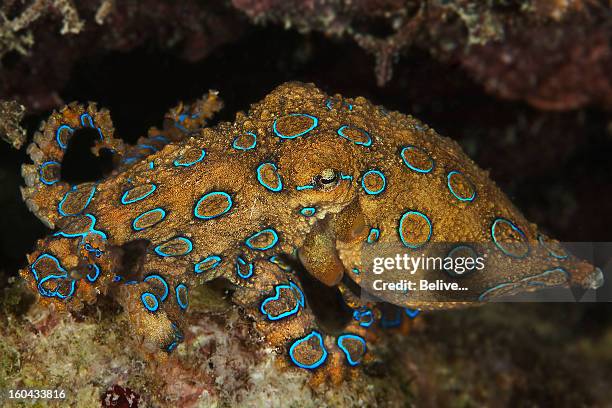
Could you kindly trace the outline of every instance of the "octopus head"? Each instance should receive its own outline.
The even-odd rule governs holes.
[[[327,141],[325,137],[321,137],[316,144],[307,141],[298,149],[294,149],[281,157],[280,165],[285,171],[291,193],[291,199],[303,207],[310,207],[327,212],[339,212],[354,200],[357,193],[354,181],[354,175],[356,166],[352,154],[339,146],[335,138]],[[300,152],[299,157],[294,156],[293,151]]]

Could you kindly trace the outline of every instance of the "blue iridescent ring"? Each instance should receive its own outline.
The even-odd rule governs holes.
[[[157,281],[161,283],[164,288],[164,292],[162,296],[161,295],[161,300],[163,303],[166,299],[169,293],[169,286],[166,281],[163,277],[157,274],[151,274],[144,278],[143,281],[146,282],[153,281]]]
[[[294,139],[298,137],[302,136],[308,133],[314,129],[318,126],[318,119],[314,116],[308,114],[298,113],[293,113],[276,119],[273,124],[273,131],[275,135],[283,139]],[[277,125],[278,120],[283,119],[289,117],[304,117],[309,118],[312,122],[311,126],[304,130],[298,133],[291,135],[287,135],[283,134],[278,130]]]
[[[156,296],[151,293],[147,292],[145,292],[141,294],[141,300],[143,305],[148,311],[152,312],[156,312],[159,308],[159,302],[156,297]]]
[[[353,334],[343,334],[337,337],[337,344],[344,354],[350,366],[355,366],[361,363],[361,359],[367,350],[366,343],[364,339],[360,336]],[[346,341],[352,341],[350,340],[359,342],[363,348],[363,350],[361,354],[357,360],[354,360],[352,355],[349,350],[344,343]]]
[[[406,211],[401,217],[399,222],[398,231],[400,239],[404,246],[414,249],[418,248],[426,244],[431,238],[433,229],[432,224],[428,217],[424,213],[417,211]],[[409,243],[404,235],[403,230],[403,225],[407,217],[413,215],[414,215],[426,221],[429,228],[428,235],[426,239],[422,242],[417,244]]]
[[[460,201],[465,202],[470,202],[474,200],[476,196],[476,190],[472,183],[467,178],[464,174],[458,171],[454,170],[448,173],[447,178],[447,186],[449,190],[454,197]],[[457,193],[451,184],[453,176],[463,177],[465,182],[470,186],[468,187],[472,190],[472,194],[469,196],[462,196]]]
[[[387,184],[385,175],[381,171],[373,169],[375,170],[369,170],[364,173],[361,179],[361,185],[364,191],[369,195],[377,195],[383,192],[386,188],[386,184]],[[370,189],[366,184],[366,177],[375,177],[380,180],[382,185],[376,189]]]
[[[400,156],[404,164],[410,169],[419,173],[429,173],[433,171],[435,164],[434,159],[423,149],[414,145],[410,145],[403,148],[400,153]],[[419,153],[426,156],[429,162],[429,166],[425,167],[419,167],[409,162],[409,158],[406,157],[407,153],[412,151]]]
[[[197,275],[204,272],[215,268],[218,267],[222,260],[220,256],[215,255],[211,255],[202,260],[194,265],[194,271]]]
[[[186,310],[188,306],[188,289],[186,285],[182,283],[181,283],[176,286],[175,291],[175,292],[177,303],[182,310]],[[181,294],[184,293],[184,295]]]
[[[295,341],[290,347],[289,352],[289,356],[292,362],[297,366],[301,368],[308,369],[315,369],[320,366],[324,363],[328,355],[328,353],[325,347],[323,339],[321,335],[318,331],[314,330],[304,337]],[[308,341],[313,337],[317,339],[321,350],[321,357],[314,362],[310,364],[305,364],[298,361],[295,356],[295,349],[301,344]]]
[[[372,145],[372,138],[368,132],[360,128],[354,126],[348,125],[343,125],[337,130],[337,134],[343,138],[348,140],[352,142],[357,145],[361,146],[368,147]],[[355,139],[346,134],[346,130],[355,130],[361,133],[364,138],[364,140]]]
[[[527,241],[527,238],[523,231],[511,221],[501,217],[497,217],[493,222],[490,229],[492,238],[496,247],[502,251],[506,255],[516,258],[523,258],[528,255],[529,251],[529,245]],[[497,232],[496,232],[499,225],[506,225],[519,235],[521,242],[525,244],[526,248],[524,252],[518,254],[510,252],[508,249],[503,246],[503,243],[498,242]]]

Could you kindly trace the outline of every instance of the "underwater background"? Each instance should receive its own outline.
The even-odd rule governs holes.
[[[173,1],[150,0],[135,2],[49,0],[28,2],[4,1],[0,9],[0,101],[15,101],[26,108],[22,116],[17,105],[1,105],[0,135],[13,143],[27,134],[28,140],[52,110],[72,101],[94,101],[111,111],[117,135],[132,144],[152,126],[160,126],[165,112],[180,101],[192,101],[215,88],[225,104],[216,121],[229,121],[280,84],[292,80],[314,83],[326,92],[366,98],[389,109],[413,115],[462,146],[531,221],[561,242],[612,242],[612,5],[606,1],[505,1],[293,0]],[[140,406],[256,406],[264,401],[273,406],[611,406],[612,350],[612,303],[500,304],[462,310],[420,314],[409,333],[393,333],[389,353],[393,359],[367,383],[332,384],[317,392],[302,386],[306,378],[281,374],[270,368],[267,353],[251,344],[246,324],[223,297],[206,292],[192,302],[194,338],[169,366],[150,366],[130,349],[124,322],[116,320],[118,306],[102,304],[95,315],[65,317],[35,307],[17,275],[37,240],[48,234],[46,228],[28,211],[20,196],[20,165],[28,161],[25,151],[0,142],[0,323],[0,389],[43,386],[67,389],[69,406],[104,406],[109,392]],[[71,144],[61,177],[73,183],[96,180],[109,170],[109,160],[95,158],[89,151],[93,138]],[[610,253],[594,261],[603,267],[611,261]]]

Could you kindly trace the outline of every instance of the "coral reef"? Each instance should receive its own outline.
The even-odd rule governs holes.
[[[21,54],[27,54],[34,42],[31,32],[23,32],[31,25],[46,14],[56,12],[62,16],[62,23],[61,34],[78,34],[82,29],[84,24],[71,0],[37,0],[28,6],[18,15],[10,20],[7,16],[13,9],[16,4],[14,0],[4,2],[0,7],[0,21],[2,24],[0,27],[0,60],[7,52],[16,51]]]
[[[0,61],[4,62],[0,69],[0,92],[7,97],[17,100],[31,110],[43,110],[58,106],[62,102],[58,94],[72,73],[73,66],[79,60],[112,50],[128,51],[147,44],[156,43],[163,48],[173,49],[179,55],[188,60],[201,59],[218,46],[239,36],[243,26],[237,24],[237,17],[220,2],[201,2],[194,0],[175,2],[152,0],[137,2],[116,2],[112,0],[89,0],[74,2],[70,0],[37,0],[27,6],[15,1],[4,2],[0,7]]]
[[[4,101],[0,100],[0,137],[17,149],[21,147],[26,138],[26,131],[22,128],[20,124],[25,114],[25,107],[19,104],[15,101]]]
[[[330,36],[350,38],[375,57],[375,71],[379,86],[388,83],[399,58],[412,48],[425,49],[448,65],[459,64],[490,92],[502,98],[525,100],[541,109],[566,110],[594,104],[609,110],[612,105],[612,81],[608,73],[612,70],[611,29],[610,22],[611,6],[604,0],[585,1],[521,0],[503,2],[419,0],[411,1],[389,0],[365,1],[330,0],[233,0],[232,5],[258,23],[272,22],[303,31],[321,31]],[[221,44],[235,41],[248,26],[223,1],[199,2],[194,0],[178,3],[156,0],[134,3],[94,0],[74,2],[67,0],[38,0],[27,6],[21,6],[15,1],[5,2],[0,10],[0,56],[17,53],[29,56],[11,58],[11,63],[4,67],[0,88],[4,94],[35,110],[53,108],[63,103],[58,95],[76,61],[109,50],[127,51],[154,42],[191,61],[202,59]],[[22,81],[26,76],[36,71],[46,71],[42,82]],[[94,39],[100,46],[91,48]]]
[[[193,293],[194,307],[189,318],[186,340],[162,366],[142,359],[125,334],[126,321],[106,305],[101,307],[106,313],[75,318],[36,306],[29,309],[28,293],[19,281],[4,288],[4,296],[0,301],[0,388],[42,387],[67,390],[67,395],[61,406],[80,407],[98,407],[109,390],[120,387],[140,396],[139,407],[154,406],[208,407],[215,406],[255,407],[259,406],[288,407],[378,406],[382,407],[489,406],[524,404],[542,406],[553,403],[561,408],[579,405],[604,406],[608,403],[612,337],[609,327],[588,325],[595,316],[609,316],[609,307],[600,314],[587,305],[489,305],[483,308],[426,315],[409,335],[390,331],[386,363],[364,377],[336,386],[323,384],[315,389],[309,388],[307,373],[280,370],[273,354],[262,343],[252,340],[253,329],[228,302],[211,291]],[[40,406],[52,405],[47,401],[37,401]],[[28,406],[14,401],[9,406]]]
[[[612,36],[611,18],[612,6],[606,1],[555,0],[492,2],[461,0],[444,1],[434,0],[410,1],[384,0],[372,2],[364,1],[291,0],[287,1],[253,0],[234,0],[233,5],[258,22],[275,22],[304,31],[317,30],[333,36],[344,36],[352,38],[363,48],[375,56],[377,82],[382,86],[391,79],[394,64],[403,52],[413,46],[425,49],[448,64],[459,63],[491,92],[502,98],[525,100],[538,108],[556,110],[566,110],[588,105],[595,105],[610,109],[612,105],[612,51],[610,47]]]

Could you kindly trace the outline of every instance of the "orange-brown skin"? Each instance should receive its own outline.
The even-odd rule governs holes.
[[[181,340],[181,318],[187,297],[184,288],[220,277],[232,282],[235,302],[243,306],[271,345],[288,347],[294,363],[316,369],[328,366],[327,372],[338,380],[350,354],[358,364],[369,358],[354,337],[344,337],[346,351],[340,350],[336,337],[320,332],[312,313],[302,298],[299,279],[285,268],[277,256],[297,257],[309,273],[329,287],[349,278],[368,292],[368,270],[361,257],[372,249],[392,247],[414,252],[408,245],[418,244],[420,252],[437,255],[435,243],[474,243],[487,259],[487,269],[464,278],[474,290],[469,301],[475,301],[489,289],[512,282],[487,293],[486,297],[534,287],[527,282],[535,276],[540,285],[567,283],[593,287],[600,277],[590,265],[568,256],[562,260],[550,255],[557,243],[540,244],[536,226],[528,222],[488,177],[487,173],[476,166],[452,140],[440,136],[414,118],[376,106],[362,98],[330,97],[310,84],[288,83],[277,88],[247,113],[238,113],[234,122],[204,129],[205,120],[221,107],[215,93],[191,107],[180,106],[170,113],[163,130],[154,129],[134,147],[127,147],[112,137],[113,127],[107,112],[72,104],[51,116],[28,150],[35,164],[22,168],[27,185],[22,193],[30,209],[48,225],[60,231],[39,243],[22,275],[43,300],[72,311],[96,300],[98,293],[110,293],[118,299],[129,316],[134,332],[152,343],[171,351]],[[60,164],[71,132],[64,127],[56,141],[60,126],[100,128],[101,140],[96,147],[115,150],[118,170],[100,182],[80,185],[65,197],[72,187],[59,179]],[[400,306],[431,308],[452,306],[453,299],[431,295],[417,301],[395,294],[376,295]],[[365,325],[354,319],[344,332],[367,340],[373,336]],[[523,236],[503,221],[496,231],[501,247],[492,244],[490,227],[499,216],[510,221],[523,232]],[[219,266],[199,272],[195,265],[212,255],[220,258]],[[351,308],[366,306],[342,283],[341,290]],[[412,210],[428,216],[431,226],[412,213],[399,229],[402,214]],[[562,266],[569,275],[569,283],[558,273],[539,276],[544,271]],[[501,248],[520,251],[529,246],[529,255],[519,258],[508,256]],[[136,262],[131,262],[134,242],[140,242],[142,254]],[[367,243],[371,228],[380,230],[377,242]],[[379,176],[367,170],[375,170],[386,177],[384,190]],[[452,192],[447,178],[452,171],[462,172],[452,176]],[[266,229],[274,229],[252,238],[246,246],[248,238]],[[328,355],[324,362],[321,343]],[[266,298],[266,314],[260,309]],[[100,274],[94,278],[94,264]],[[158,274],[162,279],[145,277]]]

